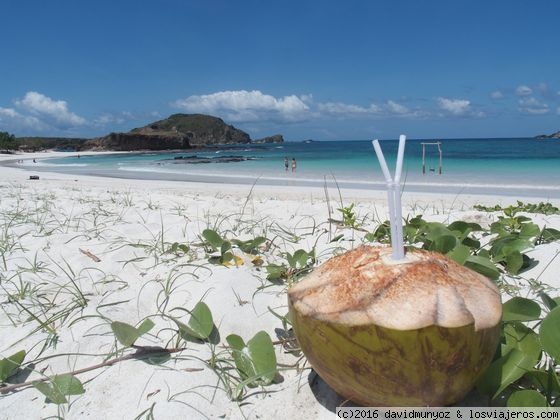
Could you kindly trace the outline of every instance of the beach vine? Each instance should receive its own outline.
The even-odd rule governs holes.
[[[181,403],[200,414],[190,398],[197,398],[211,405],[221,391],[243,411],[258,395],[272,393],[310,370],[297,345],[286,309],[286,289],[331,256],[363,243],[385,244],[390,242],[390,222],[356,216],[365,213],[359,203],[341,206],[342,223],[333,223],[330,211],[322,216],[297,213],[286,223],[253,211],[252,194],[239,202],[242,211],[233,215],[214,213],[207,202],[199,214],[185,211],[196,203],[195,195],[169,203],[150,197],[148,201],[137,200],[134,190],[86,192],[80,189],[43,193],[19,184],[9,188],[0,218],[0,314],[15,336],[0,350],[0,398],[15,397],[13,391],[28,388],[55,405],[61,418],[103,377],[91,376],[91,372],[110,369],[117,364],[141,360],[156,372],[173,372],[181,377],[212,371],[215,383],[196,383],[185,389],[173,382],[166,398],[142,401],[141,414],[155,416],[161,404]],[[505,296],[502,343],[490,368],[476,388],[493,405],[559,405],[560,315],[558,292],[534,279],[523,278],[525,271],[550,261],[537,261],[530,250],[560,240],[560,231],[535,222],[527,213],[557,214],[551,205],[519,203],[517,207],[487,207],[495,220],[487,226],[471,221],[435,222],[426,214],[407,217],[402,228],[407,246],[439,252],[495,280]],[[278,328],[247,330],[238,324],[232,330],[220,325],[226,315],[212,293],[218,286],[231,291],[247,325],[269,316]],[[67,350],[69,338],[97,351],[93,354]],[[62,194],[70,194],[75,204],[71,209],[56,205]],[[273,303],[257,310],[259,299],[273,295]]]

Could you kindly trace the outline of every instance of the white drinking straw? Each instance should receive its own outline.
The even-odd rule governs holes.
[[[377,139],[372,142],[375,151],[387,184],[388,194],[388,199],[391,233],[391,243],[393,251],[392,256],[393,260],[399,260],[404,258],[404,244],[402,228],[402,214],[400,190],[400,182],[406,137],[402,134],[399,139],[399,144],[394,181],[392,178],[381,148]]]
[[[406,136],[400,134],[395,173],[394,186],[394,203],[395,218],[398,224],[397,233],[398,254],[397,259],[401,259],[404,258],[404,243],[402,225],[402,215],[401,192],[400,183],[404,156],[404,152],[406,140]]]

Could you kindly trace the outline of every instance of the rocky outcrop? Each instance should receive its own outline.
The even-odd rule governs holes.
[[[281,134],[277,134],[275,135],[266,137],[256,140],[253,141],[253,143],[280,143],[284,142],[283,136]]]
[[[144,127],[134,129],[127,133],[112,133],[106,136],[88,142],[90,147],[99,149],[120,151],[141,150],[156,150],[189,149],[207,146],[237,143],[251,143],[250,136],[245,132],[225,123],[221,118],[199,114],[175,114],[166,119],[154,122]]]
[[[151,150],[163,150],[190,149],[191,147],[187,138],[183,136],[172,135],[133,133],[112,133],[104,137],[90,141],[88,145],[95,149],[118,151]]]
[[[549,135],[541,135],[534,137],[537,139],[545,139],[560,138],[560,131],[558,131],[554,133]]]

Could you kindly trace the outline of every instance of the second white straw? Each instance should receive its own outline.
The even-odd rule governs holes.
[[[396,260],[404,259],[404,244],[402,228],[402,213],[400,191],[400,177],[401,177],[406,137],[402,134],[399,139],[399,145],[397,157],[397,161],[395,175],[395,179],[392,178],[381,148],[377,139],[372,142],[375,151],[387,184],[388,200],[391,235],[391,244],[393,249],[392,258]]]

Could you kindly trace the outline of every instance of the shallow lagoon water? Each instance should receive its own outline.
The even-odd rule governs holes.
[[[299,186],[332,184],[336,182],[342,188],[384,189],[384,180],[370,141],[347,141],[322,142],[287,142],[280,144],[252,145],[234,145],[221,148],[172,152],[121,153],[78,157],[72,152],[69,157],[39,160],[33,167],[37,170],[127,178],[154,179],[185,181],[250,184],[257,182],[261,184]],[[432,142],[435,140],[407,140],[403,171],[404,190],[440,190],[444,192],[462,192],[527,196],[560,197],[560,139],[539,140],[522,138],[517,139],[440,139],[443,153],[442,175],[439,174],[439,157],[436,146],[426,146],[426,174],[422,173],[422,142]],[[398,141],[386,140],[381,142],[388,164],[394,166]],[[297,170],[293,173],[284,169],[284,157],[297,159]]]

